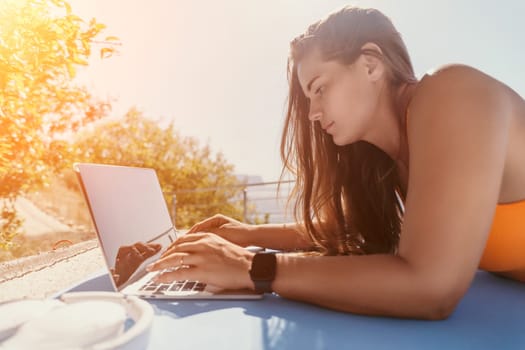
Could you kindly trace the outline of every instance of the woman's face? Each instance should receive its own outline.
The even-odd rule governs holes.
[[[297,70],[299,80],[302,90],[310,102],[309,119],[313,122],[319,122],[324,131],[332,136],[334,144],[342,146],[364,139],[370,128],[378,101],[378,94],[377,87],[371,76],[367,61],[362,54],[352,65],[345,65],[336,61],[325,61],[318,50],[313,50],[298,63]]]

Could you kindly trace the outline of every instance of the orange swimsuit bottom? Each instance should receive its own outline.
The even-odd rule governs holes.
[[[499,204],[497,206],[491,229],[479,267],[484,270],[496,272],[519,270],[525,270],[525,200],[507,204]]]

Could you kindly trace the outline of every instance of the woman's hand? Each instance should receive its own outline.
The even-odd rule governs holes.
[[[254,288],[249,273],[254,253],[248,251],[240,246],[236,245],[213,233],[195,233],[185,235],[177,239],[166,252],[162,254],[160,259],[147,267],[147,271],[156,271],[170,269],[156,277],[156,281],[166,283],[176,280],[194,280],[213,285],[226,289],[233,289]]]
[[[253,244],[249,242],[249,236],[246,234],[255,227],[252,225],[246,224],[231,218],[220,214],[217,214],[198,223],[191,227],[187,234],[193,234],[199,232],[211,232],[235,244],[242,246],[247,246]]]

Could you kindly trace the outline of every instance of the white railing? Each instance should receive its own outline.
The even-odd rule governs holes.
[[[210,192],[227,189],[238,188],[242,189],[242,196],[243,218],[244,222],[252,223],[256,221],[267,223],[283,223],[292,221],[293,217],[290,206],[288,204],[288,198],[295,181],[290,180],[280,181],[252,183],[223,187],[215,187],[183,190],[173,193],[170,205],[170,210],[173,222],[175,223],[177,208],[177,194],[182,194],[204,192]]]

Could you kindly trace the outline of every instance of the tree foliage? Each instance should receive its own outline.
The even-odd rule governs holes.
[[[92,40],[102,32],[105,26],[93,19],[87,23],[73,13],[69,4],[62,0],[1,0],[0,6],[0,200],[3,207],[0,223],[0,246],[5,248],[19,227],[20,221],[15,218],[14,201],[21,193],[38,187],[46,182],[50,174],[68,166],[68,147],[64,140],[67,134],[74,132],[80,127],[104,115],[109,104],[95,101],[85,89],[75,85],[73,80],[77,66],[86,65],[92,52]],[[110,49],[103,52],[105,57],[111,53]]]
[[[139,110],[131,109],[123,118],[109,121],[105,120],[77,135],[74,147],[77,153],[76,161],[155,168],[168,204],[173,203],[173,194],[176,194],[176,223],[178,227],[188,227],[201,220],[218,212],[241,219],[243,209],[241,203],[242,191],[236,178],[233,174],[233,166],[227,163],[222,154],[213,154],[208,146],[201,146],[194,138],[181,136],[174,128],[173,123],[163,129],[158,123],[145,117]]]

